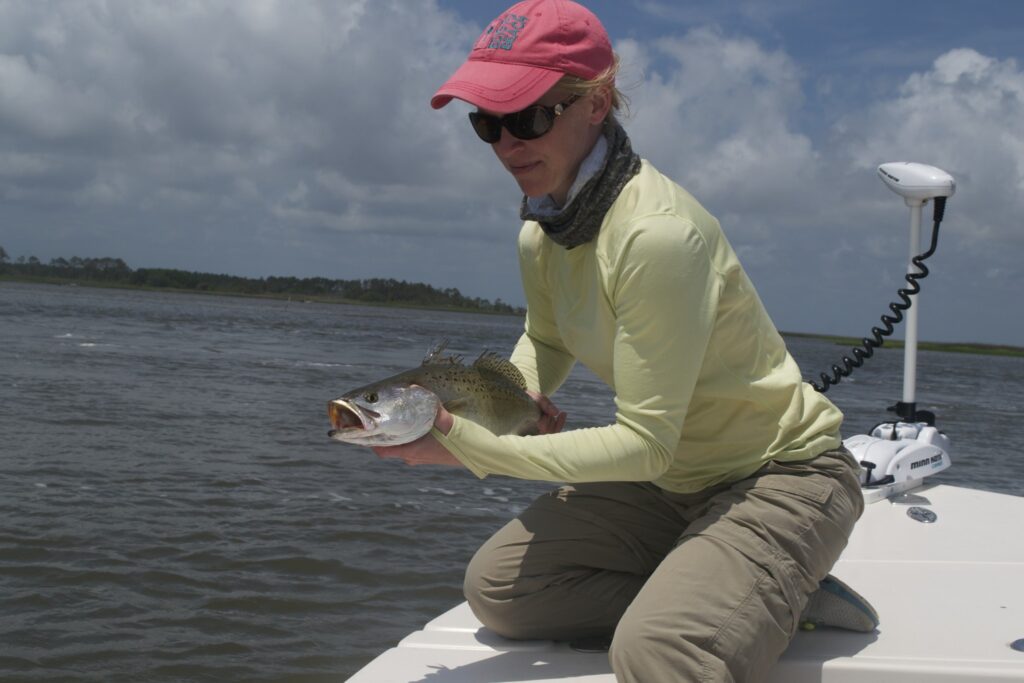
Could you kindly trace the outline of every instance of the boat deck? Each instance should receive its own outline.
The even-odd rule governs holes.
[[[1024,681],[1024,653],[1010,646],[1024,637],[1024,498],[943,485],[923,487],[869,504],[833,573],[871,601],[879,612],[881,624],[874,633],[864,634],[825,628],[799,633],[767,679],[773,683],[933,682]],[[606,655],[575,652],[562,643],[505,640],[483,628],[463,603],[428,623],[422,630],[412,633],[349,679],[350,683],[421,682],[440,683],[495,683],[516,681],[614,683]],[[937,518],[931,523],[917,521],[907,513],[913,506],[932,511]]]

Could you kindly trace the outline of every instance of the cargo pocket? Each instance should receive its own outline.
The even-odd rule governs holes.
[[[701,534],[714,537],[732,546],[770,575],[789,608],[788,619],[780,620],[779,625],[794,634],[807,596],[813,591],[821,577],[826,574],[845,545],[846,536],[829,517],[834,490],[831,480],[798,463],[794,466],[769,463],[756,474],[735,483],[727,490],[716,496],[707,514],[687,528],[686,535]]]
[[[794,516],[789,520],[781,519],[777,521],[785,526],[795,523],[799,529],[798,533],[812,525],[830,501],[834,490],[827,477],[791,466],[772,462],[765,466],[760,473],[739,482],[732,487],[732,491],[749,497],[751,505],[755,507],[762,505],[767,506],[763,511],[769,521],[784,512]]]

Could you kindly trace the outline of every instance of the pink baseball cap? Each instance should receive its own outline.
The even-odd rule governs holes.
[[[607,32],[596,16],[580,4],[567,0],[526,0],[511,7],[496,18],[478,39],[467,60],[432,97],[431,106],[437,110],[456,98],[496,113],[509,113],[521,110],[537,101],[565,75],[572,75],[586,80],[593,79],[613,64],[614,58]]]

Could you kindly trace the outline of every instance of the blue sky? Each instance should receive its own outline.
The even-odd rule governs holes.
[[[462,60],[481,29],[506,6],[485,0],[199,1],[190,3],[6,0],[0,3],[0,243],[11,256],[119,256],[134,267],[157,266],[258,276],[392,277],[457,288],[469,295],[522,303],[513,243],[519,228],[517,187],[468,128],[463,104],[432,112],[428,96]],[[625,124],[639,153],[682,184],[718,216],[778,326],[783,330],[861,335],[876,323],[899,286],[907,254],[908,210],[874,176],[879,162],[909,160],[935,164],[955,175],[958,184],[920,302],[922,339],[1024,344],[1024,52],[1024,2],[894,2],[819,0],[689,3],[620,0],[588,3],[607,27],[624,66],[620,80],[633,104]]]

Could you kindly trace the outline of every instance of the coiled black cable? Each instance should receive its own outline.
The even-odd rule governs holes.
[[[825,373],[820,374],[821,384],[810,382],[813,388],[821,393],[826,392],[831,385],[838,384],[843,377],[848,377],[854,369],[863,365],[864,360],[873,356],[874,349],[884,345],[884,338],[893,334],[895,325],[902,321],[904,311],[908,310],[912,304],[910,297],[920,292],[920,285],[918,281],[926,277],[929,271],[923,262],[934,254],[937,244],[940,224],[943,219],[946,197],[935,197],[934,201],[933,226],[930,245],[927,251],[912,258],[911,261],[919,272],[907,273],[905,278],[909,286],[898,290],[897,295],[901,301],[889,303],[889,308],[894,315],[883,314],[880,318],[885,328],[873,327],[871,331],[871,337],[862,338],[862,346],[851,348],[853,357],[843,356],[842,361],[843,366],[831,365],[832,376]]]

